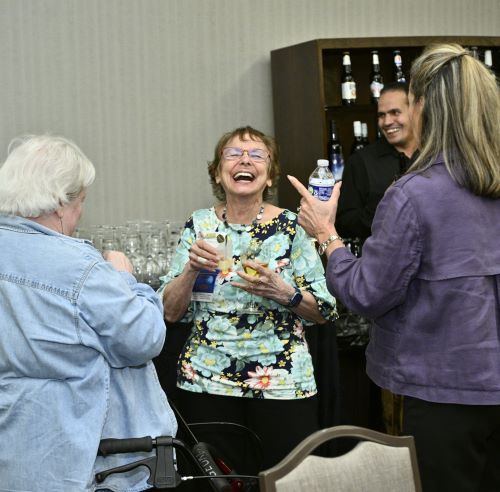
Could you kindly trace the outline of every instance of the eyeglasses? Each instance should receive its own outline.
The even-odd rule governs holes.
[[[252,149],[248,150],[234,147],[227,147],[222,150],[222,156],[227,160],[235,160],[239,159],[243,157],[245,152],[251,160],[255,162],[265,162],[270,155],[266,150],[260,149]]]

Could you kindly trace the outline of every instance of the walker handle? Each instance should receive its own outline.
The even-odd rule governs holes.
[[[128,453],[145,451],[148,452],[153,450],[153,440],[151,436],[146,436],[139,438],[117,439],[112,438],[106,439],[101,439],[98,450],[98,455],[105,456],[109,454]]]

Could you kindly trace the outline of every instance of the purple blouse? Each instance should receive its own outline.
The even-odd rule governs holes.
[[[357,259],[344,248],[337,249],[330,255],[327,268],[327,284],[330,291],[348,308],[374,321],[367,350],[367,373],[376,384],[393,392],[435,402],[469,404],[500,404],[500,200],[480,197],[457,185],[442,162],[438,162],[424,173],[406,175],[388,189],[376,212],[372,228],[372,236],[365,242],[361,258]]]

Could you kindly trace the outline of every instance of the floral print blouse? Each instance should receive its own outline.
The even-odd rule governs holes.
[[[337,317],[335,299],[327,292],[323,265],[311,239],[297,222],[297,215],[286,210],[271,220],[250,226],[226,224],[218,219],[213,208],[195,211],[186,224],[172,260],[170,272],[162,280],[159,296],[167,284],[182,272],[187,261],[190,247],[201,233],[212,232],[223,233],[232,239],[232,266],[226,271],[217,271],[212,302],[192,301],[183,321],[193,323],[192,331],[179,357],[177,385],[184,390],[242,397],[279,399],[297,399],[311,396],[317,393],[311,357],[304,334],[304,325],[311,324],[284,306],[264,297],[254,296],[260,314],[244,314],[244,308],[250,301],[250,294],[231,285],[233,281],[244,282],[235,272],[242,269],[240,257],[251,247],[258,250],[255,259],[268,263],[268,268],[278,272],[287,283],[312,293],[324,318],[332,320]]]

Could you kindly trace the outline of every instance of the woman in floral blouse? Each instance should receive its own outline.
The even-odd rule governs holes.
[[[159,292],[163,297],[166,321],[173,322],[181,320],[192,322],[192,331],[179,357],[177,385],[180,389],[178,403],[181,413],[188,422],[227,421],[245,425],[257,433],[263,442],[264,468],[277,464],[299,441],[318,429],[316,386],[311,358],[304,334],[307,324],[322,324],[336,317],[335,300],[327,291],[322,263],[311,239],[297,223],[297,215],[265,201],[276,186],[279,175],[278,149],[274,139],[248,126],[223,135],[217,144],[209,172],[215,195],[220,203],[212,208],[195,211],[186,224],[168,274]],[[257,309],[252,309],[252,301],[256,301]]]

